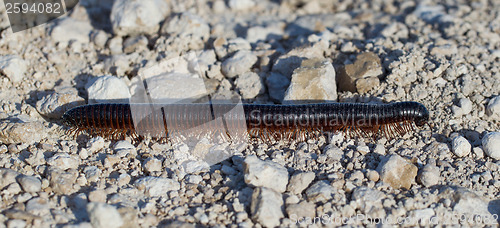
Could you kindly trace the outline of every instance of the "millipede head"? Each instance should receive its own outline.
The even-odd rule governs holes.
[[[425,106],[422,104],[415,102],[414,103],[416,104],[417,108],[416,117],[414,120],[416,126],[420,127],[426,124],[429,120],[429,113]]]
[[[68,126],[72,127],[79,126],[81,122],[81,115],[79,115],[79,111],[78,107],[69,110],[64,113],[62,117],[62,120],[65,125]]]

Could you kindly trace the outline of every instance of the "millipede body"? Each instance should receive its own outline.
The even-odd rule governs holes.
[[[71,131],[75,134],[84,131],[92,135],[98,135],[115,138],[127,135],[137,136],[142,135],[149,135],[153,137],[166,138],[175,137],[176,134],[194,133],[198,132],[221,133],[231,138],[243,134],[264,139],[303,139],[310,135],[317,135],[325,132],[344,131],[353,132],[357,134],[375,136],[381,133],[388,137],[396,135],[402,135],[413,129],[413,124],[420,126],[426,124],[430,116],[424,105],[416,102],[397,102],[388,104],[332,103],[289,105],[238,104],[97,104],[80,106],[67,111],[62,117],[65,124],[71,127]]]

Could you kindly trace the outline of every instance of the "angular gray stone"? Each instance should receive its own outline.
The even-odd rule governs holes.
[[[280,225],[280,219],[284,217],[282,209],[283,203],[282,195],[279,193],[271,189],[263,187],[259,187],[254,189],[252,196],[250,208],[250,212],[254,221],[257,222],[266,227],[274,227]]]
[[[251,186],[258,187],[265,187],[281,193],[285,192],[288,181],[288,172],[286,168],[279,164],[272,161],[263,161],[256,157],[257,156],[252,155],[247,157],[244,161],[243,165],[244,171],[244,179],[247,184]]]
[[[319,101],[335,101],[337,98],[337,92],[335,70],[330,62],[325,59],[312,58],[302,61],[301,66],[293,71],[291,83],[285,93],[284,100],[288,103],[294,103],[299,100],[302,101],[309,100],[313,103],[317,103]]]

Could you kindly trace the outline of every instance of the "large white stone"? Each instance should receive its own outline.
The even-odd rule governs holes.
[[[131,95],[130,94],[129,89],[125,82],[118,78],[114,76],[102,76],[90,81],[85,85],[87,90],[89,103],[100,103],[111,102],[109,101],[124,103],[129,101]]]
[[[266,187],[274,190],[281,193],[285,192],[288,182],[288,173],[287,169],[279,164],[272,161],[263,161],[255,156],[248,156],[244,161],[244,177],[245,183],[255,187]]]
[[[291,83],[285,93],[284,101],[287,103],[294,103],[298,101],[302,102],[306,100],[316,103],[319,101],[335,101],[337,98],[337,93],[335,69],[331,63],[325,59],[319,59],[316,58],[312,59],[304,60],[299,68],[295,69],[292,75]]]
[[[486,113],[487,115],[497,119],[500,120],[500,96],[496,96],[488,102],[488,107],[487,105]]]
[[[152,34],[157,32],[160,26],[160,22],[163,21],[170,10],[166,1],[160,0],[116,0],[112,8],[110,17],[114,33],[119,36],[135,35],[142,34]]]
[[[0,74],[7,76],[12,82],[20,82],[24,78],[26,70],[27,70],[27,65],[25,61],[18,56],[16,55],[6,55],[4,56],[0,56]]]
[[[250,208],[253,220],[259,223],[266,227],[274,227],[280,225],[280,219],[284,217],[282,209],[283,203],[282,195],[279,193],[271,189],[263,187],[258,188],[254,189]]]
[[[134,185],[140,190],[144,191],[147,196],[166,196],[169,191],[175,190],[179,190],[180,188],[180,184],[172,179],[159,177],[148,176],[139,179],[134,182]]]
[[[89,217],[91,223],[94,228],[117,228],[123,226],[123,220],[119,212],[114,206],[103,203],[92,202],[92,203],[87,204],[87,210]]]
[[[483,149],[486,155],[497,160],[500,160],[500,132],[490,132],[483,137],[482,142]]]
[[[52,39],[57,42],[66,42],[75,41],[83,43],[90,43],[90,35],[93,29],[93,28],[89,21],[85,21],[74,19],[70,17],[66,17],[59,21],[52,29],[50,34]]]

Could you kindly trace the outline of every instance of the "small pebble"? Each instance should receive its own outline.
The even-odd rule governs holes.
[[[468,140],[461,136],[456,136],[458,137],[453,138],[452,143],[452,151],[456,156],[460,157],[464,157],[470,154],[471,150],[471,145],[468,141]]]

